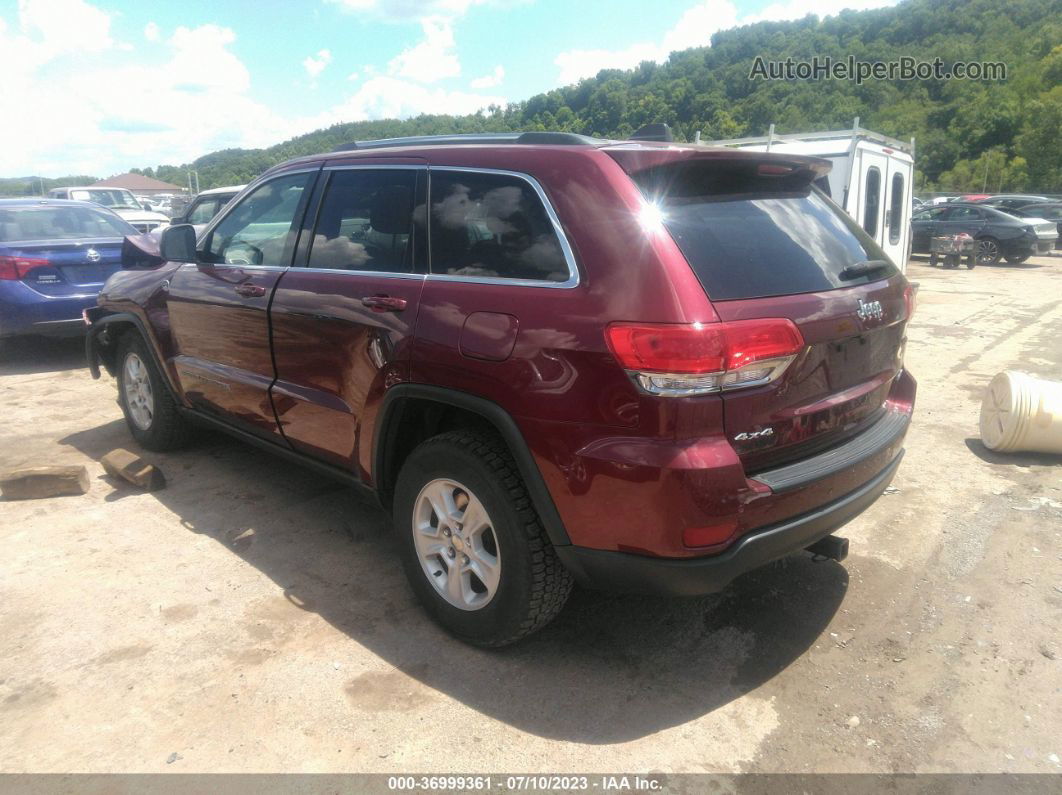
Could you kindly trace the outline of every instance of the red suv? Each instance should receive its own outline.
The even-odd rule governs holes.
[[[455,635],[479,645],[503,646],[543,626],[562,609],[574,582],[595,587],[689,595],[716,591],[750,568],[803,549],[842,560],[847,542],[830,534],[880,496],[899,466],[916,384],[902,363],[913,289],[877,245],[814,185],[830,165],[813,158],[662,143],[603,141],[563,132],[362,142],[277,166],[250,185],[196,238],[191,226],[171,226],[151,250],[149,237],[127,240],[125,268],[109,280],[89,318],[88,356],[94,377],[101,361],[115,378],[131,435],[148,450],[167,450],[183,442],[193,423],[217,428],[374,493],[394,518],[408,580],[430,614]]]

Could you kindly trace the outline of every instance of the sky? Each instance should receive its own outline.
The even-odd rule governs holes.
[[[189,0],[148,3],[137,0],[0,0],[0,176],[112,175],[137,167],[184,163],[209,152],[228,147],[262,147],[339,122],[413,116],[423,112],[462,114],[527,97],[595,74],[602,68],[631,68],[644,60],[665,61],[670,51],[707,45],[716,31],[767,19],[779,20],[891,5],[897,0],[599,0]]]

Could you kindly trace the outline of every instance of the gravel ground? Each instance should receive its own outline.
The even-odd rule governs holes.
[[[170,485],[157,493],[140,494],[106,480],[97,459],[114,447],[130,446],[110,379],[90,380],[77,343],[22,342],[0,355],[0,466],[85,463],[93,480],[89,495],[0,504],[0,769],[7,772],[406,771],[426,772],[595,771],[737,772],[1058,771],[1062,769],[1062,458],[992,454],[978,442],[977,419],[981,393],[993,374],[1010,367],[1062,381],[1062,256],[1011,266],[945,271],[914,259],[907,274],[922,285],[906,358],[920,385],[916,418],[894,490],[846,528],[852,554],[843,565],[795,557],[748,575],[717,597],[673,600],[578,592],[557,622],[525,643],[498,653],[471,649],[437,630],[416,606],[399,569],[384,515],[343,488],[229,439],[208,438],[185,452],[147,457],[163,469]]]

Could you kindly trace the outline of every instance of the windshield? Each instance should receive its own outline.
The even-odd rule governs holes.
[[[7,207],[0,209],[0,242],[47,240],[61,240],[115,238],[139,234],[136,229],[120,218],[109,213],[76,206],[43,206]]]
[[[785,175],[761,174],[758,162],[710,163],[701,162],[677,164],[634,174],[635,181],[713,300],[742,299],[822,291],[855,286],[892,276],[898,272],[884,251],[843,211],[810,184],[810,173]],[[852,268],[867,262],[875,265]]]
[[[121,209],[142,210],[141,206],[130,191],[123,189],[93,189],[89,190],[79,190],[71,191],[71,199],[93,202],[112,209]]]

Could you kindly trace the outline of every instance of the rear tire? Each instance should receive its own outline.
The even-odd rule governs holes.
[[[117,374],[119,401],[130,432],[139,445],[149,450],[164,451],[176,449],[187,443],[192,428],[179,412],[179,408],[157,368],[147,345],[138,332],[128,332],[120,341],[117,354]]]
[[[493,647],[506,646],[542,628],[561,611],[572,589],[572,577],[559,561],[537,515],[516,466],[504,442],[496,435],[474,431],[451,431],[421,443],[404,462],[395,487],[394,518],[404,567],[412,588],[430,616],[452,634],[474,645]]]
[[[1031,254],[1024,254],[1026,255],[1014,256],[1006,256],[1005,258],[1008,263],[1013,264],[1019,264],[1023,263],[1030,258]]]

